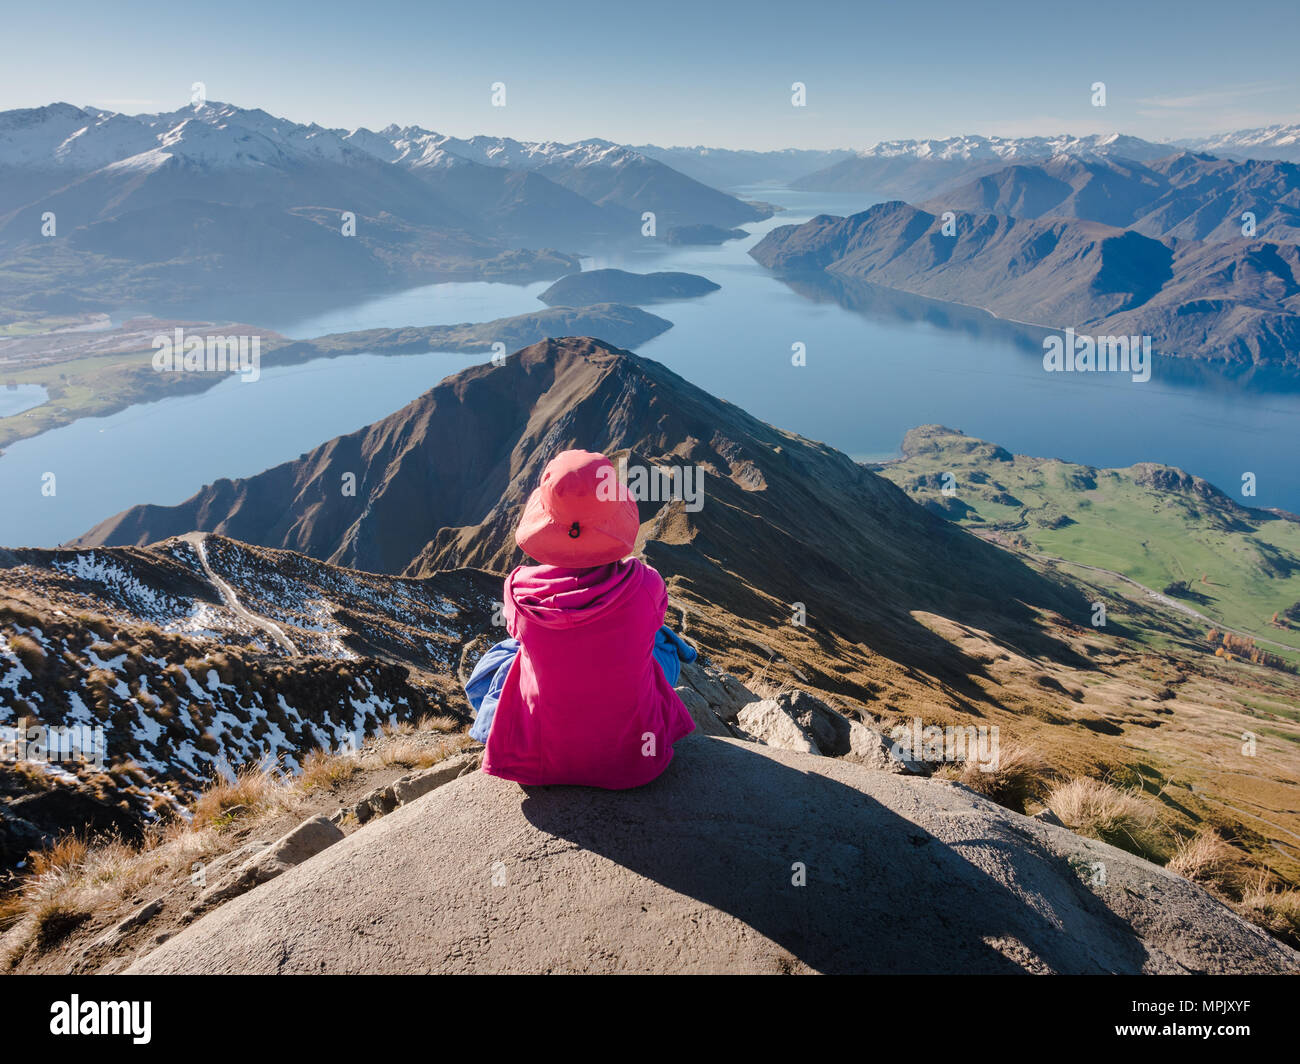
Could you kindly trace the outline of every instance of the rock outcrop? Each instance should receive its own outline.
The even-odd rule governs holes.
[[[621,793],[570,787],[521,787],[478,773],[453,780],[218,909],[131,966],[141,973],[701,972],[937,972],[974,973],[1300,972],[1300,954],[1242,920],[1194,884],[1120,850],[998,807],[958,785],[871,770],[864,765],[697,734],[682,741],[669,771],[649,786]]]

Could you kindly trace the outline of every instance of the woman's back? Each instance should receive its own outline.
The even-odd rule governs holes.
[[[652,655],[655,635],[666,614],[666,589],[658,572],[636,559],[624,560],[583,569],[543,565],[517,568],[506,580],[505,615],[507,629],[522,645],[501,694],[487,744],[483,771],[527,784],[570,783],[617,789],[638,786],[658,776],[672,759],[672,743],[694,729],[693,721]]]

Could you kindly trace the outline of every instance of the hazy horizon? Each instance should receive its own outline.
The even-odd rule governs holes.
[[[226,5],[218,22],[209,12],[152,2],[136,5],[126,18],[83,0],[71,0],[54,28],[46,8],[8,14],[9,39],[18,47],[0,72],[0,109],[42,106],[57,101],[129,113],[169,111],[188,105],[193,82],[204,82],[207,97],[334,129],[415,125],[459,137],[481,134],[569,142],[597,137],[623,144],[718,147],[737,150],[862,149],[880,140],[941,138],[969,134],[1016,136],[1120,132],[1158,142],[1297,121],[1300,109],[1292,43],[1300,33],[1300,8],[1273,0],[1247,0],[1236,5],[1231,29],[1194,16],[1207,4],[1091,4],[1045,16],[1040,4],[1014,0],[996,21],[980,10],[946,2],[907,7],[824,4],[793,21],[784,6],[723,3],[706,8],[668,0],[644,16],[584,0],[561,17],[518,0],[503,0],[490,37],[466,10],[410,9],[387,0],[370,5],[364,25],[338,0],[319,3],[311,20],[243,0]],[[806,107],[791,106],[793,83],[806,85]],[[1092,105],[1093,83],[1106,84],[1106,107]],[[492,106],[491,86],[505,84],[506,106]]]

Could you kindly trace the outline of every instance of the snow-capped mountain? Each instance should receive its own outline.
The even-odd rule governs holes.
[[[937,196],[1010,164],[1045,161],[1057,156],[1094,157],[1149,163],[1187,150],[1233,159],[1263,159],[1300,162],[1300,124],[1232,132],[1215,137],[1160,143],[1118,133],[1077,136],[1068,134],[1016,138],[968,135],[939,139],[892,140],[877,143],[848,158],[796,179],[794,187],[843,193],[858,193],[917,201]]]
[[[550,214],[565,201],[547,183],[567,188],[569,212],[584,215],[571,234],[579,242],[596,235],[639,234],[639,214],[649,209],[668,224],[734,224],[763,216],[763,212],[627,148],[599,139],[574,143],[526,142],[500,137],[457,138],[415,126],[343,130],[299,123],[264,112],[214,101],[165,113],[130,116],[60,103],[41,108],[0,113],[0,182],[11,207],[36,206],[35,199],[66,189],[70,177],[104,172],[108,177],[155,172],[168,166],[211,174],[231,171],[241,174],[240,202],[280,201],[289,189],[311,188],[311,199],[291,204],[365,210],[368,196],[359,203],[347,171],[363,171],[368,186],[401,188],[399,195],[382,190],[376,209],[410,218],[402,172],[422,177],[421,194],[448,208],[431,212],[439,221],[469,229],[482,229],[506,239],[535,237],[542,229],[535,218],[516,231],[497,229],[503,218],[529,214],[519,195],[540,194]],[[501,171],[541,174],[546,181],[515,182],[503,190]],[[546,236],[563,236],[564,215],[553,219]],[[439,183],[450,171],[458,171],[454,193]],[[484,193],[466,198],[466,184],[482,185]],[[250,174],[259,172],[270,179],[263,191]],[[98,218],[102,210],[81,210],[77,217]],[[390,168],[388,177],[375,178],[375,167]],[[496,174],[476,173],[473,166],[493,168]],[[202,189],[189,189],[188,196],[203,198]],[[475,224],[480,215],[490,217],[486,225]]]
[[[1061,154],[1077,155],[1088,154],[1111,155],[1143,161],[1171,154],[1168,147],[1138,138],[1115,133],[1078,137],[1066,134],[1049,137],[1006,138],[994,136],[967,135],[941,139],[881,141],[858,154],[863,158],[911,158],[921,160],[963,161],[1044,159]]]
[[[7,289],[0,312],[24,314],[52,305],[87,311],[134,301],[176,301],[212,288],[317,292],[344,284],[363,289],[473,277],[555,278],[555,265],[596,244],[643,239],[642,216],[651,211],[663,236],[679,225],[707,225],[729,228],[767,213],[629,149],[598,140],[567,144],[488,137],[456,138],[414,126],[342,130],[291,121],[259,110],[212,101],[158,114],[127,115],[63,103],[0,113],[0,252],[18,280]],[[355,221],[355,243],[339,237],[346,217]],[[53,240],[45,228],[47,217],[58,219]]]
[[[130,169],[147,169],[170,156],[183,156],[211,166],[257,165],[288,157],[342,161],[350,150],[335,133],[315,125],[305,126],[269,115],[264,111],[214,103],[157,114],[127,115],[58,103],[49,106],[0,113],[0,165],[93,170],[112,164],[124,164]],[[137,156],[146,156],[145,161],[127,162]]]
[[[340,134],[342,139],[379,158],[415,172],[452,169],[462,161],[496,169],[537,174],[603,208],[620,209],[627,217],[618,224],[640,226],[639,215],[646,210],[653,211],[664,226],[711,224],[731,226],[768,216],[766,210],[742,202],[636,150],[601,139],[591,139],[567,144],[553,141],[519,141],[508,137],[476,136],[464,140],[415,126],[389,126],[377,133],[364,129]]]
[[[0,113],[0,166],[91,170],[157,147],[157,134],[134,118],[110,112],[79,108],[65,103],[57,103],[39,108],[13,110]]]
[[[1253,129],[1233,131],[1209,137],[1180,140],[1176,143],[1191,150],[1236,159],[1266,159],[1300,163],[1300,123],[1274,125]]]
[[[432,157],[448,155],[485,165],[532,171],[557,162],[573,166],[624,164],[638,157],[638,153],[607,141],[594,139],[567,144],[553,141],[523,142],[506,137],[476,136],[466,139],[445,135],[416,126],[390,126],[376,134],[364,129],[352,131],[345,137],[388,161],[417,165]]]
[[[1059,155],[1123,158],[1145,163],[1174,153],[1176,149],[1129,136],[1113,133],[1079,137],[1067,134],[1048,137],[1005,138],[970,135],[939,139],[886,141],[875,144],[856,155],[798,179],[794,184],[798,188],[903,199],[912,202],[922,201],[1013,163],[1043,161]]]

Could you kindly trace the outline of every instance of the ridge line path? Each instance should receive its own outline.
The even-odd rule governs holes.
[[[254,626],[263,630],[289,654],[295,656],[300,654],[294,643],[276,623],[267,618],[254,613],[243,606],[230,584],[216,574],[210,564],[206,549],[207,533],[193,532],[178,537],[194,546],[200,563],[206,576],[217,590],[228,608]]]

